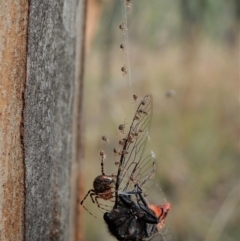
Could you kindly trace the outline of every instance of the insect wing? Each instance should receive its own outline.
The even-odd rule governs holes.
[[[150,179],[153,180],[156,174],[156,168],[155,159],[154,155],[150,155],[143,157],[144,150],[147,143],[150,137],[150,128],[152,117],[153,110],[152,95],[148,93],[142,100],[139,105],[135,113],[131,124],[130,129],[127,135],[123,140],[122,154],[121,154],[117,176],[116,185],[116,199],[115,206],[118,201],[117,195],[118,191],[128,192],[134,190],[135,183],[136,184],[143,188],[144,186]]]

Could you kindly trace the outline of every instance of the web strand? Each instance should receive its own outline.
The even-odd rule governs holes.
[[[121,0],[122,10],[122,14],[123,24],[124,24],[126,28],[123,33],[124,50],[125,54],[126,61],[127,77],[129,83],[130,89],[130,91],[131,97],[133,93],[132,88],[132,82],[131,71],[129,55],[129,40],[128,29],[128,25],[127,16],[128,6],[126,6],[125,1],[126,0]]]

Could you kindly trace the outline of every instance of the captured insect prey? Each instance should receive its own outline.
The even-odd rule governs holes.
[[[158,232],[157,227],[158,219],[151,210],[146,207],[139,205],[133,201],[131,199],[129,196],[119,195],[119,205],[110,212],[106,212],[104,215],[104,219],[108,226],[110,233],[118,239],[116,240],[142,240],[150,237],[157,232]]]
[[[131,199],[131,195],[125,194],[119,194],[119,202],[117,206],[110,212],[106,212],[104,215],[104,219],[108,226],[110,233],[117,238],[117,240],[133,241],[152,240],[153,237],[157,237],[157,241],[166,240],[162,232],[161,232],[165,224],[165,219],[168,213],[171,208],[171,204],[167,203],[160,205],[156,206],[152,205],[148,205],[141,192],[139,193],[134,193],[137,197],[137,201],[134,201]]]
[[[142,98],[138,107],[133,117],[131,125],[128,134],[119,141],[118,151],[121,155],[118,162],[118,170],[115,185],[115,203],[113,208],[111,211],[104,214],[104,219],[108,226],[109,232],[119,240],[138,241],[149,239],[151,239],[155,236],[158,236],[158,240],[165,240],[161,231],[165,224],[166,217],[171,208],[171,204],[167,203],[159,205],[148,204],[144,196],[147,196],[155,184],[156,172],[157,171],[155,154],[153,152],[146,156],[143,155],[146,144],[149,139],[151,121],[152,117],[152,97],[150,93]]]

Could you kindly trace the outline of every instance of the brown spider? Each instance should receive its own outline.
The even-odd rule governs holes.
[[[114,197],[113,195],[114,191],[111,189],[115,187],[114,186],[115,180],[113,175],[107,176],[109,175],[105,175],[104,170],[104,166],[103,161],[105,157],[105,154],[103,150],[100,151],[101,161],[101,169],[102,175],[97,176],[94,180],[93,185],[93,189],[90,189],[87,193],[83,199],[80,203],[83,207],[86,210],[92,215],[95,217],[83,204],[87,197],[90,195],[92,202],[97,204],[98,208],[105,210],[98,201],[98,199],[109,200],[113,198]]]

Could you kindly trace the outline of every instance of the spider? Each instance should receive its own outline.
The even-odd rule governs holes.
[[[104,166],[103,161],[105,157],[104,151],[100,151],[101,161],[101,171],[102,175],[97,176],[94,180],[93,185],[93,189],[90,189],[87,193],[83,199],[80,203],[83,207],[86,210],[92,215],[95,217],[83,204],[87,197],[90,195],[92,202],[97,204],[98,207],[104,210],[105,210],[101,205],[98,201],[99,198],[106,200],[109,200],[113,198],[114,197],[113,195],[114,191],[112,190],[114,187],[115,180],[113,175],[107,176],[109,175],[105,175],[104,170]]]

